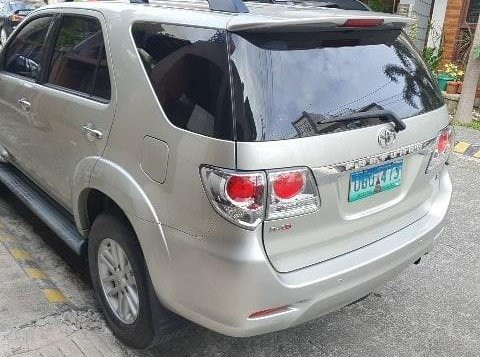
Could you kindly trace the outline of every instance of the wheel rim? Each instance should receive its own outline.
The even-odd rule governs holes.
[[[113,240],[107,238],[100,243],[97,260],[99,276],[104,296],[108,303],[112,311],[119,320],[126,324],[133,324],[139,315],[139,303],[138,290],[133,270],[128,258],[121,246]]]

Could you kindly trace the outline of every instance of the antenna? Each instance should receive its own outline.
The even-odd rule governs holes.
[[[209,5],[210,10],[223,12],[240,13],[248,13],[249,11],[248,9],[242,0],[207,0]],[[133,1],[135,0],[130,0]]]

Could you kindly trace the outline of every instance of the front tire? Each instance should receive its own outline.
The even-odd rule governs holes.
[[[90,272],[93,285],[97,298],[105,316],[107,322],[113,333],[123,342],[132,347],[141,349],[150,347],[158,341],[152,319],[152,313],[149,298],[149,288],[146,268],[142,252],[134,231],[126,220],[112,213],[102,213],[95,220],[90,230],[88,252]]]

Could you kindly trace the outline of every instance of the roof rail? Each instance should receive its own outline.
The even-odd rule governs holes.
[[[207,0],[209,5],[210,10],[216,11],[236,13],[248,13],[249,11],[248,9],[242,0]],[[135,0],[130,0],[133,1]]]
[[[130,0],[130,3],[141,4],[148,4],[149,2],[149,0]]]

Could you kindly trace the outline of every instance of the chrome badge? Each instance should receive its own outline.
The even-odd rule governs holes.
[[[396,139],[396,132],[393,130],[389,128],[383,128],[378,134],[378,141],[379,145],[383,148],[386,148],[392,146]]]

